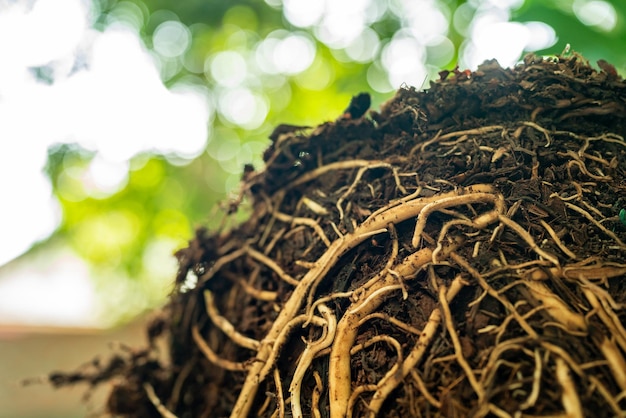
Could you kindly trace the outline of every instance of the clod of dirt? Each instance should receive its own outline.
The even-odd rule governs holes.
[[[626,84],[605,61],[599,73],[578,56],[544,59],[531,55],[513,69],[504,69],[491,60],[474,71],[444,71],[426,92],[403,88],[378,112],[365,113],[370,99],[359,95],[338,120],[314,128],[290,127],[274,131],[264,170],[246,169],[242,190],[253,208],[248,221],[228,231],[199,231],[188,247],[176,253],[180,264],[176,290],[160,322],[150,329],[150,348],[156,339],[167,338],[169,361],[159,360],[154,347],[126,355],[124,366],[102,367],[109,375],[115,371],[115,386],[108,407],[115,415],[139,417],[308,417],[623,416],[626,412],[626,228],[619,215],[626,206]]]

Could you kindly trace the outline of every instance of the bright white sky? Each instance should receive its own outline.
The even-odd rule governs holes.
[[[205,73],[218,83],[213,93],[200,87],[183,84],[167,90],[161,80],[167,70],[162,64],[184,53],[190,42],[190,30],[175,20],[165,22],[156,30],[152,40],[161,64],[145,48],[132,25],[110,24],[104,32],[91,29],[91,3],[87,0],[35,0],[0,1],[0,231],[0,266],[23,253],[35,242],[49,236],[59,224],[61,213],[51,193],[50,183],[42,173],[49,146],[61,142],[75,142],[99,153],[89,170],[90,181],[108,194],[124,186],[130,157],[146,149],[191,158],[202,152],[210,135],[210,124],[216,110],[229,122],[245,127],[259,127],[267,113],[267,100],[249,84],[251,70],[288,76],[300,73],[315,64],[315,45],[309,33],[277,31],[262,40],[248,58],[235,51],[224,51],[206,58]],[[343,52],[336,56],[363,62],[373,62],[367,76],[373,89],[389,92],[403,83],[421,85],[430,70],[425,65],[427,55],[434,65],[447,62],[454,50],[447,36],[449,14],[435,1],[395,1],[381,9],[376,0],[360,0],[349,4],[339,1],[282,0],[285,17],[298,28],[314,27],[314,36]],[[93,318],[94,290],[85,267],[76,257],[64,253],[47,272],[22,270],[17,281],[0,278],[0,321],[32,322],[69,324],[71,317]],[[518,7],[523,0],[483,1],[473,22],[463,21],[463,9],[458,9],[453,19],[456,29],[468,37],[461,51],[461,67],[474,68],[486,58],[497,58],[502,65],[513,65],[523,50],[541,49],[557,42],[553,29],[539,21],[525,24],[508,22],[510,7]],[[403,29],[384,45],[369,25],[388,8],[403,18]],[[594,26],[612,20],[593,11],[607,9],[606,2],[576,0],[576,13],[587,15]],[[46,65],[53,71],[53,85],[38,81],[30,69]],[[117,5],[130,13],[126,20],[142,13],[134,4],[122,1]],[[302,68],[288,65],[292,52],[302,56],[294,62],[307,64]],[[280,7],[281,0],[265,0],[270,6]],[[53,298],[49,298],[52,287],[59,290]],[[43,276],[48,275],[48,282],[42,286]]]
[[[59,206],[51,194],[51,185],[43,173],[48,147],[58,142],[75,142],[87,149],[99,151],[89,173],[93,183],[110,193],[124,185],[130,158],[138,152],[149,150],[191,158],[201,152],[206,145],[211,110],[202,90],[184,86],[169,91],[164,87],[157,68],[136,34],[128,28],[114,25],[102,33],[90,28],[88,2],[77,0],[39,0],[29,9],[30,1],[0,2],[0,139],[0,266],[26,251],[33,243],[50,235],[60,223]],[[0,282],[0,321],[48,322],[75,323],[67,318],[93,318],[93,285],[88,282],[88,271],[75,256],[64,254],[65,263],[51,262],[47,281],[43,284],[41,271],[22,271]],[[39,82],[28,68],[50,65],[56,81],[51,85]],[[85,63],[74,68],[81,58]]]
[[[129,159],[140,151],[152,150],[194,157],[204,149],[208,135],[209,106],[199,90],[193,91],[189,88],[169,91],[164,87],[154,63],[135,33],[121,26],[111,28],[102,33],[90,29],[88,19],[89,10],[83,0],[38,0],[30,10],[26,7],[27,1],[18,1],[0,13],[0,146],[0,194],[4,201],[0,218],[0,265],[20,254],[36,241],[49,235],[58,224],[60,215],[51,196],[50,184],[42,173],[48,147],[57,142],[76,142],[87,149],[99,151],[99,157],[91,174],[99,181],[111,187],[111,176],[119,183],[124,180]],[[55,84],[49,85],[38,81],[28,68],[49,65],[54,72]],[[83,68],[77,69],[76,53],[85,61]]]

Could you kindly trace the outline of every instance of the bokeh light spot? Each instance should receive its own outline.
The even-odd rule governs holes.
[[[264,121],[269,109],[265,100],[258,94],[246,88],[237,88],[224,91],[220,94],[218,107],[221,115],[229,122],[247,129],[253,129],[259,127]]]
[[[382,55],[382,63],[388,74],[389,81],[393,88],[398,88],[405,83],[419,88],[424,81],[427,73],[425,66],[425,46],[409,35],[402,31],[395,35],[393,39],[383,48]]]
[[[364,6],[364,15],[366,23],[372,23],[377,22],[383,18],[388,9],[388,2],[386,1],[368,0]]]
[[[267,74],[274,74],[278,73],[276,66],[273,59],[273,52],[276,46],[281,41],[277,38],[268,36],[267,38],[262,41],[258,43],[255,49],[255,53],[256,63],[260,70]]]
[[[431,44],[426,47],[428,64],[437,67],[443,67],[450,63],[454,57],[455,51],[455,47],[452,41],[448,37],[442,36],[437,39],[433,39]]]
[[[548,48],[556,44],[558,39],[555,30],[549,25],[543,22],[535,21],[523,23],[529,31],[529,38],[524,49],[527,51],[536,51]]]
[[[288,36],[279,42],[275,47],[273,54],[274,65],[280,72],[289,75],[297,74],[307,69],[313,62],[315,55],[315,44],[305,33],[296,33]]]
[[[606,32],[612,31],[615,27],[617,23],[617,14],[613,5],[606,1],[600,0],[575,0],[572,6],[574,12],[577,18],[584,24]]]
[[[474,7],[469,3],[464,3],[459,5],[455,11],[452,18],[452,24],[456,32],[457,32],[462,36],[466,37],[470,34],[471,23],[473,18],[476,11]]]
[[[179,56],[185,52],[189,46],[191,41],[191,33],[187,27],[181,22],[171,20],[161,23],[155,30],[152,37],[154,50],[163,56],[171,58]]]
[[[129,1],[121,1],[114,6],[114,8],[107,14],[106,21],[106,26],[115,25],[124,25],[132,29],[138,33],[142,28],[145,22],[146,18],[141,8],[136,3]]]
[[[461,54],[463,64],[469,68],[474,69],[485,60],[495,58],[502,66],[507,67],[515,64],[518,60],[524,49],[528,44],[531,38],[529,28],[520,23],[514,22],[488,22],[486,21],[481,24],[476,22],[472,30],[473,34],[471,41],[463,43]]]
[[[100,198],[105,198],[119,191],[126,185],[128,179],[129,161],[110,161],[97,154],[90,163],[87,169],[87,175],[83,179],[84,188],[91,197]]]
[[[382,65],[378,60],[373,63],[368,67],[367,74],[367,81],[371,88],[380,93],[387,93],[391,92],[394,88],[389,82],[386,72]]]
[[[276,30],[268,35],[265,39],[256,45],[255,53],[256,63],[261,71],[270,74],[276,74],[295,75],[307,69],[312,63],[315,57],[316,51],[315,42],[311,39],[309,35],[303,32],[289,32],[285,30]]]
[[[364,16],[354,13],[329,13],[323,19],[320,25],[315,27],[315,34],[318,39],[331,48],[339,49],[347,47],[351,43],[361,34],[365,25]],[[344,2],[335,2],[337,4]]]
[[[145,29],[150,33],[151,32],[153,33],[156,28],[162,23],[169,21],[178,21],[180,20],[177,14],[171,10],[165,9],[161,9],[153,12],[149,17],[148,22]]]
[[[244,164],[249,163],[253,165],[256,169],[260,169],[264,166],[263,153],[269,145],[268,141],[249,141],[242,145],[242,146],[251,157],[250,160],[241,160],[240,171]]]
[[[225,180],[226,174],[217,163],[213,167],[209,167],[205,169],[204,182],[212,192],[223,194],[226,191],[225,186]],[[209,219],[209,221],[214,221],[213,219]]]
[[[191,34],[191,44],[183,56],[182,61],[183,65],[189,72],[197,74],[203,74],[205,70],[206,54],[204,46],[210,37],[211,31],[208,25],[201,23],[194,23],[188,27]]]
[[[304,28],[312,26],[318,23],[324,13],[325,7],[325,1],[297,0],[283,0],[283,12],[286,19],[295,26]]]
[[[208,154],[214,159],[218,161],[224,159],[232,158],[238,151],[241,144],[241,140],[236,131],[232,129],[221,127],[217,127],[214,133],[217,139],[217,140],[211,142],[207,148]],[[213,167],[207,167],[208,169]]]
[[[240,159],[239,158],[239,152],[237,155],[229,159],[223,159],[219,161],[219,165],[224,171],[230,174],[236,174],[241,172],[243,165],[239,163]],[[239,151],[240,153],[244,150],[240,147]]]
[[[380,40],[378,34],[372,29],[366,26],[363,30],[360,36],[353,40],[345,49],[346,54],[354,61],[364,63],[372,61],[376,56],[380,48]]]
[[[214,55],[207,60],[210,76],[219,84],[225,87],[235,87],[241,84],[245,80],[247,73],[247,66],[245,60],[241,54],[235,51],[222,51]]]
[[[443,10],[444,5],[439,5],[438,2],[405,2],[403,15],[399,17],[405,22],[405,26],[409,29],[411,34],[422,43],[428,45],[439,40],[441,36],[447,35],[449,25],[447,15],[449,12]]]
[[[217,155],[219,163],[223,170],[230,174],[241,175],[241,171],[245,164],[256,162],[258,162],[255,157],[262,154],[262,152],[265,148],[265,146],[260,148],[258,142],[252,142],[243,144],[235,143],[229,143],[223,144],[218,148]]]

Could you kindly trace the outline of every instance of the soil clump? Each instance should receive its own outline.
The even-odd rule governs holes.
[[[177,252],[180,268],[169,304],[148,331],[148,347],[121,353],[109,364],[100,364],[73,374],[61,373],[50,376],[58,386],[82,380],[93,383],[114,382],[107,409],[119,417],[311,417],[622,416],[626,410],[626,141],[626,84],[605,61],[598,72],[577,55],[547,59],[529,55],[516,68],[502,69],[495,60],[486,62],[475,71],[443,71],[426,92],[404,87],[378,111],[367,111],[370,96],[357,95],[341,118],[313,128],[281,126],[274,131],[261,171],[246,166],[240,201],[231,203],[226,219],[246,204],[252,213],[245,223],[218,231],[199,229],[188,247]],[[158,340],[167,340],[167,354],[156,349]]]

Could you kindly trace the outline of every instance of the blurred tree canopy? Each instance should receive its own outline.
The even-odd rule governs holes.
[[[348,104],[351,96],[362,91],[371,92],[374,109],[390,97],[401,84],[424,86],[442,69],[471,66],[486,58],[505,56],[520,59],[523,52],[532,50],[541,55],[561,54],[567,44],[593,62],[601,58],[613,63],[623,75],[626,71],[626,55],[624,51],[626,3],[620,0],[561,0],[550,2],[538,0],[389,0],[327,1],[295,0],[189,0],[177,2],[162,0],[96,0],[94,25],[102,31],[116,24],[135,29],[152,55],[166,87],[186,85],[203,90],[212,113],[206,151],[191,160],[166,155],[142,154],[130,160],[127,186],[110,196],[81,196],[81,183],[67,173],[82,169],[94,158],[94,154],[67,144],[50,149],[47,170],[63,210],[63,223],[56,236],[67,240],[80,255],[90,262],[97,274],[109,280],[112,276],[131,278],[136,284],[115,287],[115,292],[137,289],[152,295],[139,305],[146,307],[164,295],[168,289],[161,288],[152,293],[146,290],[155,283],[149,278],[160,273],[157,264],[170,256],[172,248],[184,246],[197,226],[217,227],[223,218],[214,208],[236,190],[244,163],[262,167],[261,155],[273,127],[279,124],[314,125],[336,118]],[[501,32],[504,44],[497,53],[480,42],[496,41]]]

